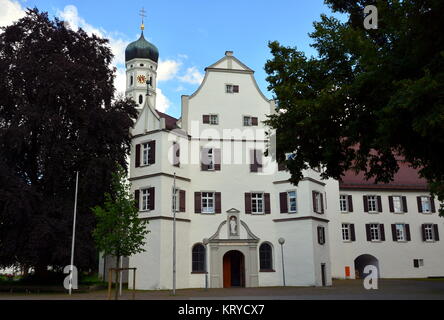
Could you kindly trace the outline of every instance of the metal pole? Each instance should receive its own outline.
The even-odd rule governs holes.
[[[119,291],[119,295],[122,296],[122,287],[123,279],[122,281],[123,275],[123,271],[119,271],[120,273]],[[121,270],[123,267],[123,257],[121,257],[120,260],[120,266],[119,266]]]
[[[177,294],[176,293],[176,204],[177,200],[176,189],[176,173],[174,173],[173,192],[173,295]]]
[[[73,222],[72,243],[71,250],[70,271],[70,276],[69,295],[73,294],[72,293],[72,289],[73,271],[74,254],[75,240],[76,220],[77,203],[78,191],[78,187],[79,171],[77,171],[76,174],[76,186],[75,193],[74,214]]]
[[[286,286],[285,275],[284,259],[283,242],[281,245],[281,249],[282,263],[283,279],[283,285]]]

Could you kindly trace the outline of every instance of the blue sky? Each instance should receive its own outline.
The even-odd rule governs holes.
[[[43,11],[48,11],[51,16],[57,16],[69,21],[73,27],[83,27],[86,31],[99,33],[103,36],[111,38],[111,46],[116,56],[115,63],[119,70],[116,86],[122,88],[124,79],[123,52],[128,43],[137,39],[140,34],[140,22],[139,10],[144,7],[147,13],[145,36],[160,49],[159,89],[159,109],[177,117],[180,117],[180,95],[192,94],[197,88],[203,76],[205,67],[210,65],[222,57],[227,50],[234,51],[234,55],[255,71],[256,80],[267,97],[272,98],[272,93],[268,92],[264,65],[271,56],[267,45],[268,41],[277,40],[282,44],[289,46],[295,46],[309,55],[316,55],[315,51],[309,46],[311,40],[307,34],[313,30],[313,21],[318,21],[321,13],[332,14],[322,0],[277,0],[273,1],[257,0],[227,0],[223,1],[207,0],[175,0],[155,1],[133,0],[120,1],[54,0],[0,0],[0,8],[4,11],[0,15],[0,25],[10,23],[26,7],[36,7]]]

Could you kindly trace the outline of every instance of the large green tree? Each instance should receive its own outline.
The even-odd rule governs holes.
[[[113,174],[112,193],[105,193],[105,200],[103,206],[96,206],[92,210],[97,218],[97,224],[96,228],[93,232],[93,236],[96,242],[98,249],[106,256],[110,255],[116,257],[116,268],[119,268],[121,257],[127,257],[144,251],[145,237],[149,232],[146,228],[149,221],[139,219],[139,209],[136,205],[135,197],[131,192],[131,186],[127,179],[125,171],[122,167],[118,166],[117,172]],[[118,294],[117,285],[119,281],[120,272],[117,272],[115,280],[116,288],[115,296],[117,300]]]
[[[27,11],[26,16],[15,23],[0,30],[0,267],[18,264],[44,271],[48,265],[58,268],[69,264],[72,230],[75,187],[75,171],[80,172],[75,260],[75,265],[81,269],[96,267],[97,254],[91,233],[95,225],[95,218],[90,208],[104,201],[104,192],[111,191],[112,172],[116,171],[116,162],[125,167],[131,139],[129,132],[137,115],[134,102],[128,100],[114,99],[115,89],[113,83],[116,71],[110,66],[113,56],[106,40],[86,34],[83,30],[75,31],[66,28],[62,21],[49,19],[48,14],[34,9]]]
[[[273,57],[266,64],[269,86],[274,93],[280,113],[269,118],[268,124],[277,130],[277,159],[286,164],[292,176],[292,182],[297,183],[302,177],[302,169],[321,164],[325,167],[324,178],[332,177],[338,179],[349,169],[364,172],[367,179],[374,178],[376,182],[390,182],[399,168],[398,161],[402,158],[419,172],[429,182],[432,192],[444,201],[444,163],[442,156],[444,141],[444,3],[440,0],[396,0],[376,1],[326,0],[333,11],[345,14],[346,22],[323,14],[320,21],[314,23],[314,32],[310,34],[318,56],[308,57],[296,48],[283,46],[276,42],[269,43]],[[378,29],[364,29],[364,6],[374,4],[378,10]],[[298,156],[289,161],[285,161],[285,153],[295,151]]]

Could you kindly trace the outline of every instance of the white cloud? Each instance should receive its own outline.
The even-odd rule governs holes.
[[[117,95],[120,94],[124,95],[126,90],[126,71],[122,68],[117,68],[116,73],[116,77],[114,81],[114,84],[116,89],[116,93]]]
[[[0,0],[0,27],[6,26],[11,24],[25,15],[25,12],[18,1],[12,0]]]
[[[171,104],[170,100],[165,96],[160,88],[157,88],[156,91],[156,109],[164,113],[170,108]]]
[[[201,84],[202,80],[203,82],[204,75],[200,72],[199,72],[197,68],[193,66],[193,67],[188,68],[185,75],[183,76],[178,77],[180,81],[185,82],[191,84]]]
[[[182,62],[173,60],[160,60],[159,63],[157,73],[157,81],[167,81],[172,79],[177,76],[177,74],[182,64]]]
[[[125,63],[125,51],[128,41],[122,39],[114,36],[116,34],[108,32],[102,28],[97,28],[88,23],[81,17],[79,15],[77,7],[73,5],[67,5],[62,11],[58,10],[57,14],[61,19],[67,23],[72,30],[77,30],[81,28],[90,35],[94,34],[100,37],[109,39],[109,45],[115,57],[114,58],[113,64],[117,66]]]

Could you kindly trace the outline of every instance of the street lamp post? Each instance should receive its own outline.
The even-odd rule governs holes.
[[[283,281],[283,286],[286,286],[285,275],[284,258],[283,244],[285,243],[285,239],[283,238],[279,238],[278,241],[281,246],[281,251],[282,265]]]
[[[208,290],[209,283],[208,282],[208,259],[208,245],[209,241],[206,237],[204,240],[203,238],[203,243],[205,247],[205,290]]]

